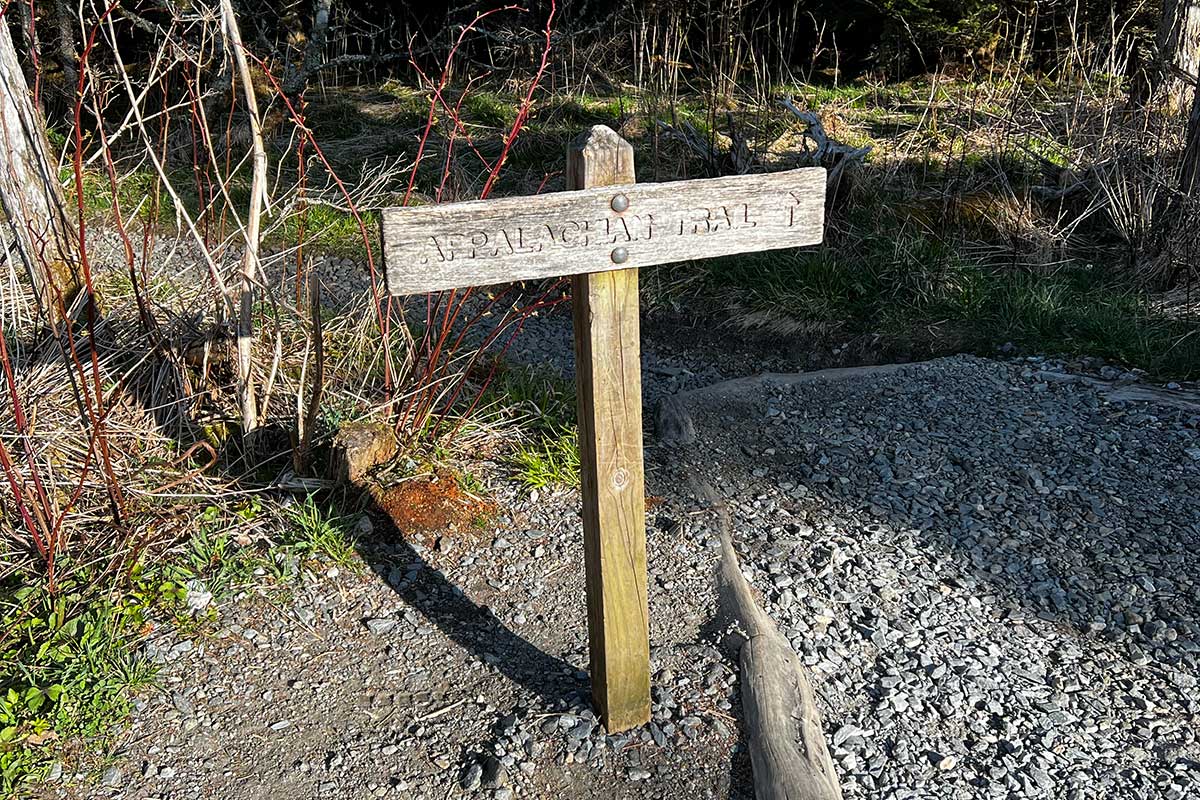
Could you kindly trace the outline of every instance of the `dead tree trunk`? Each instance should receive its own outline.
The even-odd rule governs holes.
[[[75,4],[66,0],[55,0],[53,8],[55,31],[55,52],[54,57],[62,70],[64,94],[69,98],[73,97],[78,82],[80,66],[75,37],[75,30],[79,24]]]
[[[289,65],[286,71],[282,87],[284,93],[291,98],[295,98],[304,92],[312,78],[320,68],[328,36],[328,32],[333,0],[314,0],[312,24],[308,35],[304,40],[303,50],[298,65]]]
[[[231,0],[221,0],[221,12],[230,54],[236,66],[246,100],[252,139],[253,171],[250,205],[244,228],[245,248],[243,252],[239,298],[239,315],[237,344],[238,358],[239,399],[242,413],[243,435],[249,437],[258,427],[258,411],[253,366],[253,349],[254,339],[252,313],[255,287],[259,281],[260,273],[259,254],[261,217],[266,195],[267,162],[256,95]]]
[[[1180,176],[1180,190],[1185,197],[1192,197],[1200,187],[1200,92],[1194,91],[1188,123],[1184,153]]]
[[[50,157],[44,122],[34,104],[7,25],[0,23],[0,136],[5,152],[0,172],[0,200],[12,247],[21,259],[36,293],[45,320],[52,325],[60,319],[60,311],[69,305],[80,286],[76,266],[77,240],[67,213],[54,159]]]
[[[1161,100],[1169,110],[1180,112],[1188,110],[1193,92],[1191,87],[1200,71],[1200,0],[1164,0],[1162,15],[1157,37],[1159,64],[1159,87]]]
[[[1180,164],[1177,191],[1168,193],[1155,209],[1154,223],[1151,229],[1153,253],[1152,273],[1161,284],[1169,287],[1175,284],[1181,273],[1188,274],[1194,267],[1190,254],[1189,235],[1194,226],[1197,210],[1200,206],[1200,92],[1193,89],[1186,129],[1185,143]]]

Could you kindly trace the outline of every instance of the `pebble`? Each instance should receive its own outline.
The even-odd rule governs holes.
[[[473,791],[479,788],[482,782],[483,768],[478,762],[472,762],[464,772],[460,780],[460,785],[463,790],[468,791]]]
[[[1200,416],[1139,403],[1109,404],[1092,385],[1046,378],[1061,367],[1047,359],[1003,363],[956,356],[851,380],[817,380],[787,388],[764,384],[747,394],[692,403],[701,448],[658,477],[664,483],[706,480],[724,494],[733,516],[743,572],[769,599],[768,610],[810,668],[820,701],[833,711],[825,719],[847,799],[882,796],[911,799],[1067,796],[1067,775],[1105,799],[1160,796],[1133,787],[1160,786],[1172,760],[1130,755],[1174,728],[1200,724],[1200,703],[1191,702],[1178,722],[1165,710],[1200,677],[1200,573],[1190,552],[1200,552],[1200,446],[1195,444]],[[1106,380],[1144,384],[1144,376],[1115,369]],[[762,454],[767,443],[788,456],[764,469]],[[1200,756],[1199,736],[1181,746],[1193,764]],[[768,409],[767,418],[745,419],[747,401]],[[932,768],[948,776],[934,784],[924,772]]]
[[[373,618],[365,620],[365,624],[368,629],[373,635],[380,636],[390,633],[396,628],[398,623],[396,620],[387,618]]]
[[[122,769],[116,766],[111,766],[104,770],[100,779],[100,786],[111,789],[120,787],[124,780],[124,773]]]
[[[508,780],[507,774],[500,760],[490,755],[485,761],[482,770],[481,783],[484,788],[499,788],[506,785]]]

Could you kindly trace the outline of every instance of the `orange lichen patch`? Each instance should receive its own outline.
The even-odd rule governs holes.
[[[374,489],[372,493],[378,507],[388,515],[401,533],[407,537],[417,537],[430,547],[441,534],[452,533],[468,535],[484,527],[497,510],[492,501],[476,497],[463,491],[453,478],[434,477],[411,479],[390,487]]]

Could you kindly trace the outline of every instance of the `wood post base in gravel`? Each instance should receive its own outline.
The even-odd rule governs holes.
[[[576,362],[581,484],[592,698],[609,733],[644,725],[651,717],[642,412],[638,270],[633,268],[573,276],[572,301]],[[596,128],[573,144],[567,154],[568,187],[576,190],[635,183],[633,147],[609,128]]]

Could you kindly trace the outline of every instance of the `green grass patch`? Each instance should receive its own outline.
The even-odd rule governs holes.
[[[516,97],[476,88],[468,93],[462,103],[461,112],[464,120],[474,124],[492,128],[508,128],[515,121],[521,100]]]
[[[544,98],[535,104],[528,123],[527,131],[536,135],[574,136],[594,125],[601,124],[616,126],[623,112],[627,110],[620,98],[592,96],[585,94]]]
[[[1200,320],[1167,317],[1152,310],[1144,297],[1120,277],[1092,265],[1069,264],[1050,271],[988,267],[968,260],[956,248],[920,233],[877,234],[861,237],[853,250],[782,251],[716,259],[700,264],[702,277],[685,288],[692,297],[719,295],[736,321],[752,326],[835,329],[849,335],[881,333],[896,340],[919,339],[931,356],[964,350],[989,355],[1000,345],[1010,341],[1026,352],[1101,356],[1144,369],[1156,378],[1194,379],[1200,376]]]
[[[129,719],[134,692],[153,683],[156,667],[141,654],[137,644],[150,617],[160,611],[176,609],[187,592],[175,582],[150,578],[137,566],[126,590],[95,592],[87,569],[72,571],[63,563],[59,591],[51,595],[44,581],[30,575],[15,575],[0,587],[0,797],[17,796],[45,777],[66,749],[90,754],[104,750],[112,731]]]
[[[361,111],[357,103],[352,100],[344,98],[338,98],[312,103],[305,114],[304,120],[318,142],[350,139],[363,134],[375,123]]]
[[[553,486],[577,487],[579,483],[580,456],[577,427],[561,427],[555,431],[542,433],[529,442],[519,444],[510,457],[510,462],[515,469],[517,480],[528,489],[540,490]]]
[[[267,520],[265,507],[256,498],[224,509],[209,507],[200,513],[192,536],[170,551],[135,563],[124,580],[99,575],[87,567],[74,568],[60,556],[58,592],[51,594],[43,579],[21,572],[0,583],[0,797],[18,796],[46,777],[56,761],[71,759],[70,772],[98,765],[113,734],[130,716],[134,694],[154,682],[156,668],[139,647],[143,634],[161,624],[172,624],[186,633],[201,627],[218,612],[212,604],[195,619],[187,605],[190,587],[206,589],[218,604],[247,586],[284,587],[298,578],[303,568],[355,566],[354,516],[341,514],[311,496]],[[272,533],[252,538],[237,537],[234,532],[257,527]]]
[[[365,259],[365,245],[359,223],[350,212],[324,204],[313,203],[268,229],[263,241],[267,247],[287,247],[296,243],[303,227],[306,247],[311,252]],[[139,170],[122,176],[118,181],[115,198],[127,223],[132,219],[172,226],[175,220],[175,204],[166,190],[159,192],[157,214],[152,213],[154,194],[159,188],[159,179],[153,171]],[[86,217],[104,219],[114,213],[114,193],[106,173],[88,169],[83,176],[83,203]],[[191,175],[173,174],[172,181],[192,218],[198,220],[201,210]],[[230,198],[241,214],[249,203],[250,182],[236,175],[227,188]],[[377,211],[363,211],[360,216],[367,230],[367,239],[374,246],[378,239],[379,215]],[[69,208],[76,208],[74,175],[68,167],[62,174]],[[111,290],[123,288],[112,285]],[[215,213],[220,213],[218,202]]]
[[[348,568],[355,562],[353,529],[357,517],[339,514],[332,506],[320,505],[312,495],[285,509],[281,520],[273,521],[271,532],[241,543],[232,535],[234,530],[252,523],[265,513],[261,503],[252,498],[230,512],[212,505],[201,513],[198,527],[163,571],[179,584],[194,579],[203,581],[207,589],[218,600],[229,597],[244,587],[260,583],[266,578],[278,585],[285,585],[295,579],[304,566],[317,567],[330,564]]]
[[[350,212],[325,205],[313,204],[307,206],[302,212],[289,216],[282,224],[273,230],[267,242],[268,246],[287,246],[296,244],[303,227],[305,247],[308,252],[314,251],[344,257],[362,258],[365,262],[366,246],[359,223]],[[374,246],[378,239],[379,213],[374,211],[360,212],[362,223],[366,228],[368,241]]]
[[[505,364],[498,369],[496,377],[489,389],[489,397],[484,399],[490,402],[500,401],[512,407],[516,417],[527,422],[533,430],[548,431],[576,424],[576,401],[574,384],[563,378],[554,368],[544,365],[529,365]]]
[[[793,97],[809,108],[835,104],[842,107],[862,109],[881,101],[878,90],[858,84],[843,84],[839,86],[808,84],[797,84],[778,88],[773,94]]]
[[[354,565],[355,546],[353,528],[358,516],[340,514],[331,506],[320,506],[312,495],[288,509],[289,525],[275,543],[273,551],[304,560],[317,559],[327,561],[344,568]]]
[[[503,365],[484,399],[490,403],[500,403],[510,409],[515,421],[524,428],[524,435],[513,447],[506,460],[514,471],[516,479],[527,488],[540,490],[554,485],[579,486],[579,450],[576,420],[576,401],[574,385],[548,366]]]
[[[82,178],[82,196],[85,216],[99,216],[112,214],[118,204],[125,220],[133,218],[142,221],[168,222],[174,219],[174,203],[166,191],[159,192],[157,211],[155,216],[154,196],[159,184],[159,178],[152,170],[138,169],[118,176],[115,192],[107,174],[100,170],[84,170]],[[76,187],[73,169],[69,166],[63,168],[60,176],[65,188],[65,199],[69,209],[77,209]],[[191,183],[183,183],[186,188]]]

